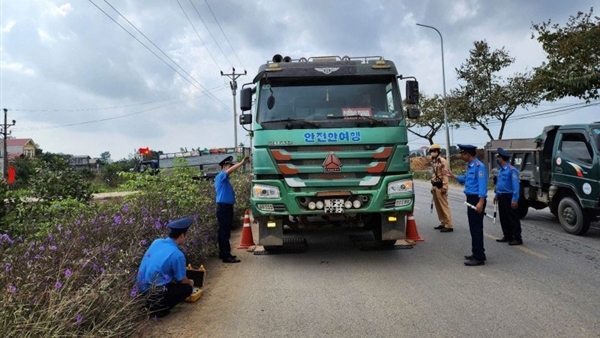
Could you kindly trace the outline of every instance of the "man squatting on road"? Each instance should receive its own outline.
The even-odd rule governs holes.
[[[167,239],[155,239],[143,256],[137,276],[137,287],[143,296],[147,296],[146,307],[149,311],[150,316],[163,317],[169,314],[171,309],[191,295],[193,291],[194,281],[186,277],[186,259],[178,246],[184,243],[187,235],[187,231],[192,223],[192,219],[188,217],[171,222],[166,226],[170,231]]]

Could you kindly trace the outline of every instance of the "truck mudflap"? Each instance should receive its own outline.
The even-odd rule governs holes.
[[[280,218],[274,218],[260,217],[255,219],[258,224],[258,245],[265,246],[283,246],[283,220]]]
[[[402,212],[400,213],[387,213],[376,215],[380,219],[379,224],[373,224],[373,233],[377,241],[393,241],[406,238],[406,219],[407,213]]]
[[[382,240],[393,240],[402,239],[406,238],[406,214],[395,214],[393,215],[382,215],[381,225],[382,231]]]

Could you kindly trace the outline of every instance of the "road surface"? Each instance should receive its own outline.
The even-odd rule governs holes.
[[[299,254],[258,255],[242,250],[235,251],[242,263],[228,265],[215,261],[209,263],[205,293],[197,303],[179,305],[172,315],[152,324],[145,334],[157,337],[257,337],[582,337],[600,337],[600,294],[597,290],[600,282],[600,227],[596,222],[585,237],[567,234],[548,210],[539,211],[531,210],[522,223],[524,246],[512,246],[494,241],[502,235],[499,223],[494,224],[486,218],[484,227],[487,261],[485,266],[465,267],[463,256],[470,253],[470,238],[462,189],[458,186],[452,187],[449,194],[455,232],[443,234],[432,228],[438,224],[435,211],[431,215],[429,183],[415,182],[417,197],[415,216],[419,233],[425,239],[411,249],[384,251],[360,251],[348,237],[357,230],[346,229],[312,230],[286,233],[290,236],[304,236],[308,242],[308,252]],[[491,194],[487,211],[492,213]]]

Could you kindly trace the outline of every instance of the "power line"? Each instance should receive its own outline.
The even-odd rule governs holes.
[[[140,106],[159,103],[171,101],[175,103],[181,100],[176,98],[170,98],[168,99],[160,100],[148,102],[136,103],[131,104],[127,105],[117,106],[104,107],[88,108],[64,109],[11,109],[12,111],[27,112],[73,112],[88,111],[111,110],[115,109],[126,108],[136,106]],[[210,89],[211,92],[216,90],[225,88],[225,86],[221,86]],[[202,93],[197,95],[193,95],[192,98],[199,97],[206,94]]]
[[[213,55],[210,52],[207,46],[201,37],[199,33],[190,19],[185,10],[181,4],[179,0],[177,0],[177,2],[182,10],[186,18],[192,27],[198,37],[207,51],[210,56],[215,64],[218,66],[216,67],[220,69],[220,67]]]
[[[142,42],[129,31],[102,9],[91,0],[87,0],[91,3],[99,10],[103,13],[137,41],[169,67],[179,75],[185,80],[202,92],[210,94],[209,98],[216,103],[220,105],[225,109],[228,109],[228,107],[211,94],[197,81],[186,72],[184,71],[188,76],[198,83],[198,85],[195,84],[186,77],[184,76],[172,66],[163,59]],[[122,17],[128,22],[130,22],[124,17],[117,11],[118,14]],[[106,2],[114,9],[106,0],[103,0]]]
[[[150,39],[134,25],[124,16],[106,0],[103,0],[114,10],[137,31],[143,36],[155,47],[172,62],[188,76],[198,84],[202,89],[206,91],[206,88],[199,83],[193,76],[186,71],[176,62],[169,56],[159,47]],[[226,105],[225,105],[221,102],[209,92],[209,99],[211,95],[213,97],[215,102],[219,103],[226,107]]]
[[[570,112],[589,107],[600,105],[600,101],[592,101],[595,102],[590,104],[582,103],[572,104],[567,106],[556,108],[541,110],[513,116],[508,119],[506,123],[514,122],[519,120],[528,119],[541,119],[553,117],[565,114]],[[500,124],[500,121],[495,120],[488,123],[488,125]]]
[[[22,131],[42,130],[49,129],[54,129],[63,127],[67,127],[94,123],[108,121],[127,117],[140,114],[146,112],[154,110],[168,106],[174,103],[182,103],[196,98],[202,95],[198,95],[185,99],[181,99],[177,101],[173,102],[169,102],[165,104],[155,107],[135,112],[116,116],[111,117],[102,119],[93,120],[66,124],[41,127],[27,128],[23,129],[15,128],[15,130]],[[219,88],[225,88],[224,86]]]
[[[19,131],[26,131],[39,130],[52,129],[88,124],[113,120],[131,116],[154,110],[168,106],[173,103],[168,103],[166,104],[151,108],[135,112],[117,116],[101,119],[72,123],[60,125],[56,125],[43,127],[37,127],[31,128],[19,129]],[[182,100],[183,103],[188,100]]]
[[[224,52],[219,44],[206,24],[202,18],[199,12],[196,7],[193,3],[192,0],[188,0],[190,1],[190,3],[196,12],[198,16],[210,35],[217,46],[221,52],[224,56],[228,63],[233,67],[233,65],[227,56]]]
[[[235,50],[230,42],[227,37],[214,13],[211,8],[207,0],[205,0],[205,2],[209,9],[218,26],[234,54],[240,64],[244,69],[245,67],[235,51]]]

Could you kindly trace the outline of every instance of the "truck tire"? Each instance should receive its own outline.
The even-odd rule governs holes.
[[[381,218],[381,214],[371,214],[372,218],[370,218],[370,222],[375,240],[380,247],[391,247],[395,245],[396,241],[397,240],[382,240]]]
[[[558,218],[558,207],[556,206],[550,206],[549,208],[551,213],[557,218]]]
[[[571,234],[578,235],[584,235],[589,230],[590,224],[590,220],[587,218],[578,202],[571,197],[565,197],[559,202],[558,209],[558,217],[561,224],[565,231]]]
[[[517,208],[519,218],[521,219],[525,218],[527,214],[529,209],[529,205],[526,199],[519,199],[518,204],[518,210]]]

